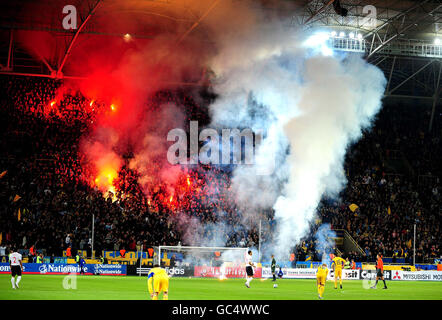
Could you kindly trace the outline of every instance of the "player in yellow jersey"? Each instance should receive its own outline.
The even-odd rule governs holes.
[[[323,263],[322,266],[319,266],[316,276],[317,280],[318,295],[319,299],[323,299],[323,296],[325,288],[325,284],[327,276],[329,271],[327,267],[327,264]]]
[[[345,261],[345,260],[341,258],[339,254],[333,259],[332,266],[332,268],[334,272],[334,286],[336,290],[337,288],[337,281],[339,277],[340,285],[340,289],[342,289],[342,271]]]
[[[169,277],[165,269],[159,267],[159,265],[155,265],[149,272],[148,277],[148,289],[152,300],[158,300],[159,295],[163,290],[163,300],[168,300],[169,281]]]

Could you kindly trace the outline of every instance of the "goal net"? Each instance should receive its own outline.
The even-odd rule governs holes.
[[[189,267],[200,266],[214,267],[233,266],[244,266],[248,248],[215,247],[204,247],[182,246],[159,246],[158,258],[157,263],[165,267],[170,267],[185,266]]]

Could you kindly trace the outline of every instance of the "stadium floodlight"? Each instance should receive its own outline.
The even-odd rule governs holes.
[[[363,37],[362,34],[358,33],[357,37],[358,37],[359,40],[362,40]]]
[[[307,47],[315,49],[319,49],[322,53],[322,54],[326,56],[334,54],[333,53],[328,46],[327,43],[331,36],[327,33],[320,32],[311,36],[307,39],[304,41],[303,45]]]
[[[336,37],[337,33],[336,31],[332,31],[331,34],[332,37]]]
[[[346,32],[340,32],[339,36],[342,38],[344,38],[346,34],[344,33]]]
[[[349,35],[349,36],[352,40],[355,36],[355,35],[352,31]]]
[[[436,38],[434,42],[435,45],[440,45],[441,44],[441,40],[438,38]]]

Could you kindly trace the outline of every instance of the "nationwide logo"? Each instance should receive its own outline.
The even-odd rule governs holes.
[[[121,265],[117,264],[113,265],[99,264],[95,266],[97,266],[103,268],[112,269],[112,268],[116,269],[120,269],[121,267]]]
[[[10,272],[10,268],[7,264],[6,266],[0,266],[0,272]]]
[[[64,265],[43,264],[39,267],[39,271],[41,274],[52,273],[77,273],[81,270],[80,269],[77,265]],[[88,272],[88,268],[84,266],[84,273]]]
[[[400,280],[401,278],[400,274],[399,276],[399,271],[396,271],[394,277],[393,275],[393,280],[396,280],[394,279]]]
[[[39,268],[39,272],[43,274],[47,273],[47,265],[45,264],[41,265]]]

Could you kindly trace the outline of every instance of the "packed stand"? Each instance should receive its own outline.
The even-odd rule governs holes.
[[[246,228],[242,225],[243,217],[241,210],[229,199],[230,171],[216,166],[196,166],[181,177],[175,197],[170,197],[166,185],[156,185],[146,196],[137,181],[138,175],[126,163],[118,175],[115,197],[104,194],[85,183],[85,174],[78,148],[80,137],[87,132],[103,106],[99,102],[91,101],[77,92],[64,89],[62,83],[56,80],[13,77],[0,77],[0,106],[2,139],[0,143],[0,172],[7,171],[0,179],[0,220],[2,243],[28,249],[32,246],[46,249],[46,255],[62,256],[62,249],[71,248],[91,251],[92,216],[94,220],[94,250],[146,250],[147,246],[189,244],[186,238],[186,227],[195,219],[206,227],[199,230],[201,238],[234,247],[242,246],[257,247],[260,235],[264,248],[274,238],[277,227],[273,210],[264,210],[260,213],[261,233],[256,223]],[[390,108],[383,110],[375,126],[348,153],[346,163],[348,184],[338,201],[324,199],[318,209],[318,218],[311,222],[310,234],[294,247],[294,261],[321,260],[321,254],[314,236],[321,224],[329,223],[334,230],[346,229],[362,248],[362,252],[347,253],[348,257],[357,261],[373,261],[377,253],[382,252],[386,256],[410,259],[412,252],[413,225],[417,224],[416,262],[428,262],[440,256],[440,168],[440,127],[437,123],[430,134],[415,123],[427,124],[424,120],[414,121],[415,113]],[[159,92],[154,99],[160,102],[169,101],[186,106],[189,119],[201,119],[202,124],[209,122],[208,112],[183,92]],[[403,159],[409,171],[397,173],[389,162]],[[220,221],[224,222],[225,228],[210,228]],[[349,204],[357,204],[355,212],[349,209]],[[184,212],[190,216],[183,219],[177,213]]]

